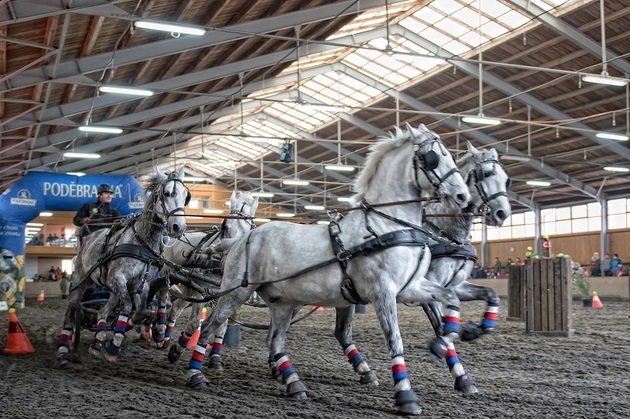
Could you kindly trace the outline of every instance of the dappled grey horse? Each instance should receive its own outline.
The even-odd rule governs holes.
[[[470,322],[463,328],[462,340],[471,340],[483,334],[492,332],[495,328],[499,305],[499,298],[493,289],[467,282],[477,258],[477,252],[469,240],[474,216],[454,214],[450,208],[440,203],[430,203],[425,206],[424,226],[435,234],[445,237],[448,242],[436,243],[431,246],[432,259],[426,279],[455,291],[459,301],[485,300],[487,305],[481,324]],[[472,198],[470,205],[466,210],[470,213],[482,213],[486,223],[492,226],[500,226],[512,214],[507,192],[511,182],[499,161],[497,153],[494,149],[480,151],[467,142],[468,152],[456,162],[470,190]],[[439,302],[421,303],[436,333],[436,339],[429,345],[432,356],[437,360],[444,358],[455,381],[455,389],[467,394],[476,393],[477,389],[473,379],[465,372],[455,349],[454,342],[459,333],[459,310],[447,306],[445,312]]]
[[[230,200],[230,215],[222,222],[220,230],[212,234],[197,232],[184,234],[180,239],[171,241],[165,247],[163,257],[167,260],[183,266],[208,266],[208,257],[212,258],[211,262],[217,262],[220,270],[222,254],[213,253],[212,248],[220,244],[222,240],[241,236],[253,228],[253,217],[258,206],[258,198],[252,196],[251,192],[233,191]],[[193,302],[202,297],[204,289],[208,284],[192,278],[192,283],[188,287],[185,283],[179,284],[183,290],[181,297],[174,300],[170,311],[166,317],[165,295],[161,295],[160,302],[158,309],[157,343],[162,332],[165,341],[169,341],[177,319],[186,307],[192,304],[192,309],[184,330],[178,340],[172,343],[168,355],[169,362],[176,362],[186,348],[191,337],[198,327],[201,310],[206,303]],[[210,364],[218,370],[222,367],[220,359],[224,335],[227,325],[227,320],[216,332],[211,351]],[[169,275],[167,264],[161,271],[161,275]]]
[[[355,302],[373,302],[390,355],[395,389],[395,403],[401,413],[420,414],[421,408],[406,371],[397,315],[397,302],[410,303],[439,300],[457,307],[458,302],[454,292],[426,280],[424,276],[430,263],[427,234],[421,229],[423,194],[438,194],[446,205],[460,210],[468,205],[470,194],[452,156],[446,149],[437,135],[422,125],[417,129],[409,126],[376,143],[355,183],[356,202],[362,202],[361,210],[352,211],[345,217],[326,226],[272,222],[257,228],[239,239],[224,242],[230,248],[225,260],[222,293],[211,316],[204,321],[200,338],[190,359],[187,386],[197,388],[205,387],[208,381],[201,371],[208,341],[214,330],[228,318],[256,290],[269,306],[272,321],[268,336],[272,366],[278,369],[291,397],[304,399],[307,391],[287,355],[283,352],[286,335],[295,307],[302,305],[334,306],[351,318]],[[353,344],[340,337],[340,342],[353,362],[369,370],[367,364]]]
[[[161,257],[164,231],[169,237],[178,238],[185,232],[186,227],[184,209],[190,199],[190,193],[182,181],[183,168],[176,173],[166,174],[157,169],[155,177],[149,180],[146,190],[151,192],[146,201],[143,210],[134,216],[123,220],[118,225],[92,233],[78,250],[74,271],[71,278],[71,286],[66,314],[60,338],[57,356],[60,367],[69,361],[69,351],[76,328],[76,318],[81,300],[87,289],[94,283],[106,288],[110,291],[108,302],[99,310],[96,335],[89,352],[94,355],[100,354],[102,347],[106,349],[104,354],[107,360],[115,361],[120,353],[126,330],[146,319],[150,314],[146,307],[149,283],[162,265]],[[112,340],[105,341],[107,334],[107,315],[118,307],[118,317],[114,327],[114,334]],[[133,316],[129,318],[135,305]]]

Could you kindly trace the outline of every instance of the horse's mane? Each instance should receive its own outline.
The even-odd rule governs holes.
[[[392,150],[399,147],[404,144],[412,138],[410,131],[402,131],[399,127],[395,127],[395,131],[388,134],[390,135],[380,137],[378,142],[370,147],[370,152],[366,160],[364,168],[358,175],[353,185],[353,190],[357,193],[353,198],[353,203],[359,203],[363,200],[372,179],[376,173],[379,165],[385,156]]]

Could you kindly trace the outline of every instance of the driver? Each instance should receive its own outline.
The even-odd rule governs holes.
[[[79,244],[81,244],[89,234],[103,228],[108,228],[121,216],[118,210],[111,207],[113,188],[107,184],[102,184],[97,187],[98,198],[96,202],[87,203],[81,206],[74,217],[73,222],[80,230]]]

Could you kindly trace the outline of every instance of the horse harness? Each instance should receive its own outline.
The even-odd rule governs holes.
[[[507,192],[503,191],[496,192],[495,194],[489,196],[483,187],[482,182],[484,178],[492,176],[496,173],[496,166],[501,164],[493,158],[485,158],[479,162],[475,162],[475,169],[470,171],[466,180],[467,185],[473,176],[474,178],[474,184],[486,208],[489,206],[489,201],[501,196],[509,198]],[[493,163],[493,170],[490,172],[484,172],[482,165],[486,163]],[[508,178],[506,186],[506,190],[510,188],[511,184],[511,179]]]

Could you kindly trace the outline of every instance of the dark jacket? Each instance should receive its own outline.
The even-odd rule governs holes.
[[[119,211],[108,204],[98,202],[94,203],[86,203],[76,213],[73,220],[74,225],[81,227],[81,236],[84,237],[93,232],[103,228],[109,228],[115,220],[117,220],[120,215]],[[83,225],[81,220],[87,217],[91,220],[88,224]]]

